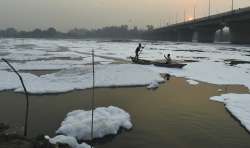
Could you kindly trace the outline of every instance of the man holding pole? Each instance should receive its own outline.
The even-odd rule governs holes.
[[[142,50],[144,47],[143,48],[140,42],[139,44],[135,51],[135,59],[138,60],[139,59],[139,55]]]

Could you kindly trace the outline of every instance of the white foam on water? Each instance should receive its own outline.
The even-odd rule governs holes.
[[[159,83],[155,81],[151,82],[147,87],[149,89],[155,89],[159,87]]]
[[[236,117],[245,128],[249,131],[250,131],[250,94],[235,94],[229,93],[231,94],[224,94],[220,96],[215,96],[210,98],[210,100],[216,101],[224,103],[226,107],[232,114],[232,115]]]
[[[131,122],[130,115],[125,111],[117,107],[111,106],[107,107],[100,107],[95,109],[94,112],[94,125],[93,132],[94,138],[102,138],[107,135],[115,135],[117,134],[119,129],[123,128],[128,130],[132,128],[132,124]],[[91,140],[91,123],[92,111],[76,110],[67,114],[67,116],[61,124],[61,127],[55,133],[74,137],[79,140]]]
[[[91,148],[91,146],[85,143],[83,143],[79,144],[75,138],[70,136],[59,135],[53,138],[48,137],[50,136],[45,136],[45,139],[50,140],[48,141],[52,144],[66,144],[72,148]]]
[[[91,88],[92,86],[92,67],[90,66],[79,67],[81,68],[76,67],[65,69],[55,73],[40,76],[36,76],[32,74],[27,74],[21,73],[24,77],[24,81],[26,85],[28,92],[35,94],[57,93],[70,91],[75,90]],[[122,64],[116,65],[110,64],[112,65],[96,65],[96,87],[107,87],[130,86],[145,86],[149,84],[153,81],[159,82],[163,82],[164,80],[160,75],[160,74],[144,67],[139,65],[129,64]],[[23,92],[23,89],[20,84],[18,80],[16,75],[12,72],[0,71],[1,81],[1,90],[12,89],[18,92]]]
[[[185,80],[191,85],[198,85],[199,83],[199,82],[192,80]]]

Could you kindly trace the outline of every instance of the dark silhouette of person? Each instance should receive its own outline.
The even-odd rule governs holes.
[[[140,42],[139,44],[135,51],[135,59],[138,60],[139,59],[139,55],[140,51],[143,51],[141,49],[145,48],[143,47],[142,46]]]
[[[172,62],[171,55],[169,53],[166,58],[165,54],[164,56],[166,60],[166,64],[170,64]]]

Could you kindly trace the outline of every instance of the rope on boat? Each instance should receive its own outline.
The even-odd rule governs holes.
[[[29,96],[27,90],[23,81],[23,78],[22,77],[18,72],[6,59],[2,58],[3,61],[14,71],[19,78],[20,80],[25,93],[26,99],[26,109],[25,120],[24,135],[25,136],[27,136],[28,123],[29,111]]]

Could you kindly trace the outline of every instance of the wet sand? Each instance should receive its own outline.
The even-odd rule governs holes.
[[[247,93],[248,89],[242,86],[220,86],[203,83],[195,86],[189,85],[184,78],[180,78],[172,77],[170,80],[160,86],[160,88],[154,91],[148,90],[144,87],[108,88],[100,88],[96,89],[96,106],[108,106],[112,105],[120,107],[124,109],[131,114],[132,121],[135,127],[130,131],[124,131],[120,134],[114,137],[110,137],[97,143],[95,147],[106,148],[128,148],[141,147],[145,148],[160,147],[183,148],[202,148],[243,148],[250,147],[250,135],[228,112],[222,103],[210,101],[209,97],[226,93]],[[76,91],[68,93],[55,95],[31,96],[31,101],[29,129],[29,136],[35,136],[43,133],[53,136],[57,128],[58,128],[68,112],[77,109],[83,109],[88,110],[90,107],[90,100],[91,90],[85,90],[81,91]],[[24,95],[11,92],[0,92],[0,122],[6,122],[13,126],[17,126],[19,129],[23,122],[25,100]],[[220,93],[218,89],[224,90]]]

